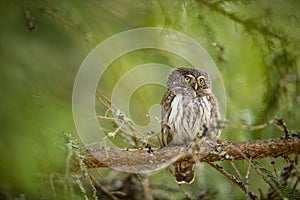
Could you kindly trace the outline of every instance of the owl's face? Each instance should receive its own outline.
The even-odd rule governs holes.
[[[176,90],[189,93],[190,95],[191,93],[203,95],[207,94],[211,92],[211,85],[210,78],[208,74],[205,70],[197,68],[176,68],[171,71],[168,77],[167,86],[168,88],[172,90]]]

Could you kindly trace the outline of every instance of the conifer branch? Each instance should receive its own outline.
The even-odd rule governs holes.
[[[185,146],[175,146],[160,148],[153,148],[149,152],[149,148],[137,149],[124,149],[126,150],[115,149],[111,150],[107,149],[90,149],[83,153],[83,159],[88,168],[111,167],[118,167],[136,169],[147,167],[148,168],[154,167],[160,165],[171,164],[181,159],[180,157],[192,152],[195,159],[197,159],[201,162],[210,162],[230,160],[256,159],[270,157],[287,156],[291,154],[296,154],[300,153],[300,134],[292,136],[266,140],[261,140],[235,143],[227,142],[215,145],[199,145],[193,148]],[[175,156],[177,160],[173,160]]]
[[[281,35],[277,33],[272,31],[269,27],[260,24],[263,24],[261,23],[257,23],[257,22],[245,19],[243,19],[235,14],[233,13],[228,12],[224,9],[220,7],[217,3],[212,3],[211,1],[205,0],[199,0],[199,2],[205,5],[212,10],[216,11],[216,12],[220,13],[225,16],[230,18],[232,20],[244,26],[246,29],[249,28],[253,29],[260,33],[264,35],[267,35],[280,40],[281,41],[285,43],[289,43],[289,41],[285,35]]]

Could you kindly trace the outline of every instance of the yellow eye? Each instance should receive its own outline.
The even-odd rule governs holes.
[[[205,79],[201,77],[199,80],[200,84],[202,85],[205,81]]]
[[[188,84],[191,80],[191,78],[187,77],[185,77],[185,80]]]

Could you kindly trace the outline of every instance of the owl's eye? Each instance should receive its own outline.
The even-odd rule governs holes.
[[[200,80],[199,81],[201,85],[204,83],[205,83],[205,79],[202,77],[198,79]]]
[[[191,78],[190,77],[185,77],[184,81],[185,80],[188,84],[191,80]]]

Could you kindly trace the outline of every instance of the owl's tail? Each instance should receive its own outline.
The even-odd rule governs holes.
[[[181,159],[181,160],[175,163],[174,164],[175,170],[174,174],[176,182],[180,184],[184,183],[189,184],[191,184],[194,180],[194,171],[195,163],[194,159],[190,156],[188,156]]]

